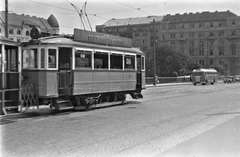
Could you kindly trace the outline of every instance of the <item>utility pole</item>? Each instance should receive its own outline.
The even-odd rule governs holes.
[[[155,46],[155,39],[156,41],[155,36],[155,19],[153,19],[153,85],[156,85],[156,61]]]
[[[5,0],[5,37],[8,38],[8,0]]]

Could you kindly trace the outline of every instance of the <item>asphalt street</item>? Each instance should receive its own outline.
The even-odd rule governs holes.
[[[240,83],[228,84],[219,83],[214,85],[194,86],[190,84],[186,85],[168,86],[159,86],[145,89],[143,92],[144,99],[138,100],[128,99],[128,104],[104,108],[83,112],[72,112],[74,111],[63,112],[59,114],[35,113],[31,116],[17,119],[11,118],[5,119],[11,122],[1,125],[1,153],[2,157],[51,156],[108,157],[123,157],[129,156],[136,157],[140,156],[147,157],[162,156],[166,157],[171,156],[195,156],[222,155],[217,152],[203,155],[203,152],[209,152],[213,148],[227,148],[228,139],[235,142],[234,144],[240,144],[239,139],[239,130],[234,126],[239,126],[240,102]],[[224,152],[226,156],[237,156],[239,152],[237,148],[232,146]],[[199,147],[205,143],[209,143],[208,147]],[[180,154],[184,149],[187,150],[188,154]],[[225,131],[228,127],[236,132]],[[224,142],[219,141],[220,137],[225,138]],[[211,144],[216,147],[210,147]]]

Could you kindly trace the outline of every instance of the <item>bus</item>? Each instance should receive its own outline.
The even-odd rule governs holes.
[[[217,82],[218,78],[218,74],[216,70],[211,68],[209,69],[194,69],[192,73],[192,81],[195,86],[198,83],[204,85],[208,83],[215,84],[213,83]]]

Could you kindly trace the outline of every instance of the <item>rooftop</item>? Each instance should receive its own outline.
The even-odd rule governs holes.
[[[132,25],[147,24],[148,24],[153,21],[154,18],[156,22],[157,21],[162,21],[163,17],[164,16],[147,16],[149,17],[144,17],[128,18],[118,19],[112,18],[114,19],[109,20],[102,25],[107,26],[117,26]]]

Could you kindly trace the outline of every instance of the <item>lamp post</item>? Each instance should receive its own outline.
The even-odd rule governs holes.
[[[153,85],[156,85],[156,61],[155,46],[155,19],[153,19]]]

